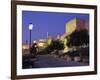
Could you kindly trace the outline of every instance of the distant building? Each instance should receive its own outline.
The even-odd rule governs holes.
[[[27,40],[25,44],[24,42],[22,45],[22,55],[30,54],[29,53],[29,45]]]
[[[22,49],[25,50],[25,49],[29,49],[29,45],[27,39],[26,42],[22,44]]]
[[[47,38],[43,39],[40,39],[36,41],[38,49],[38,51],[40,51],[47,47],[47,46],[51,44],[52,40],[52,36],[47,32]]]
[[[45,39],[41,39],[37,41],[37,46],[40,47],[46,47],[47,45],[47,40]]]
[[[56,38],[56,40],[60,40],[61,39],[61,35],[59,33]]]
[[[47,47],[47,40],[45,39],[40,39],[36,41],[37,45],[37,50],[38,52],[42,50]]]
[[[22,49],[29,49],[29,45],[27,44],[22,44]]]

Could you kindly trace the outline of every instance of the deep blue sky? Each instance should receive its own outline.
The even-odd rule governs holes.
[[[70,13],[66,13],[50,12],[44,12],[28,11],[22,11],[22,42],[24,43],[29,40],[29,32],[28,27],[29,23],[33,23],[34,27],[32,31],[32,41],[35,40],[37,40],[41,38],[46,38],[47,36],[47,32],[53,36],[54,37],[58,35],[56,34],[61,34],[65,33],[65,26],[66,22],[67,22],[72,19],[76,17],[84,20],[89,21],[89,14],[82,14]]]

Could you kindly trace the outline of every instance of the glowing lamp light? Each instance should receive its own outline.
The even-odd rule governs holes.
[[[32,30],[33,28],[33,24],[31,22],[29,25],[29,30]]]

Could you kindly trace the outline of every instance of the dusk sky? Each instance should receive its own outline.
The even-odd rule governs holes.
[[[64,34],[65,32],[66,22],[67,22],[72,19],[76,17],[80,19],[82,19],[88,21],[89,21],[89,14],[82,14],[70,13],[66,13],[50,12],[44,12],[28,11],[23,11],[22,14],[22,42],[25,43],[27,39],[28,42],[29,40],[29,28],[28,30],[29,23],[32,23],[34,26],[32,32],[32,41],[35,40],[42,39],[47,37],[47,32],[53,37],[55,37],[59,34]]]

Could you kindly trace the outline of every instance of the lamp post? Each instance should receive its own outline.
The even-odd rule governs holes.
[[[33,28],[33,24],[31,22],[29,25],[29,51],[31,55],[31,38],[32,34],[31,33]]]

